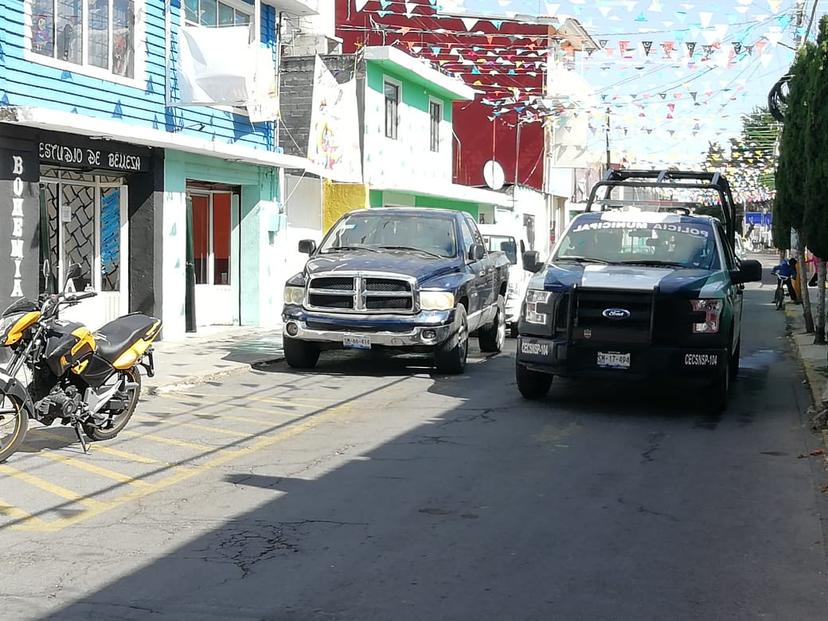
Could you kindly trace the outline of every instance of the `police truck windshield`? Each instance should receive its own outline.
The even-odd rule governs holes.
[[[587,263],[640,265],[709,270],[718,268],[719,260],[714,229],[708,225],[670,222],[636,222],[593,220],[574,225],[563,239],[552,261],[571,261]]]

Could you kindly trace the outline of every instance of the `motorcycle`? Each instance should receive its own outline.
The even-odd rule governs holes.
[[[0,464],[16,452],[25,438],[30,418],[48,427],[56,421],[73,427],[85,453],[89,451],[85,437],[95,441],[112,440],[123,430],[134,413],[141,392],[141,366],[151,378],[154,374],[152,344],[161,331],[161,320],[139,313],[126,315],[107,324],[94,333],[80,323],[60,320],[60,312],[98,294],[93,291],[76,292],[71,284],[81,275],[80,265],[70,265],[63,293],[40,295],[36,304],[23,297],[12,304],[0,314],[0,348],[8,348],[11,354],[4,366],[0,366]],[[18,378],[24,368],[28,370],[26,384]]]

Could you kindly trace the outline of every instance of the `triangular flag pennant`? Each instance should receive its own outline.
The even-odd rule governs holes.
[[[732,44],[733,46],[733,50],[736,55],[740,54],[742,50],[742,43],[738,41],[734,41]]]
[[[690,91],[689,93],[694,101],[696,101],[698,93],[697,91]]]
[[[688,42],[686,42],[686,46],[688,50],[689,56],[692,58],[694,54],[696,47],[697,43],[692,41]]]
[[[608,41],[607,39],[600,39],[599,42],[599,44],[602,49],[606,48]]]
[[[472,29],[477,23],[479,21],[478,18],[472,18],[466,17],[461,19],[462,23],[467,31],[471,31]]]
[[[356,13],[357,12],[361,12],[364,8],[368,1],[369,0],[354,0]]]
[[[646,54],[648,57],[652,48],[653,42],[653,41],[643,41],[642,44]]]

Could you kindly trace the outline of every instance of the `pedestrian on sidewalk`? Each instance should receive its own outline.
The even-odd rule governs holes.
[[[813,253],[806,249],[806,265],[810,265],[813,272],[812,276],[808,282],[808,287],[813,287],[817,286],[818,278],[818,266],[822,261],[820,258],[816,257]],[[807,277],[807,267],[805,274]]]

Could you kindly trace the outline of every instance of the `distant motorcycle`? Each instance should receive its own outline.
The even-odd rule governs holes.
[[[139,367],[143,366],[150,377],[154,375],[154,364],[151,346],[161,331],[161,320],[137,313],[118,318],[94,333],[80,323],[62,321],[59,316],[61,309],[77,305],[80,301],[97,295],[95,291],[71,292],[68,284],[80,275],[80,267],[72,264],[68,271],[67,285],[61,294],[41,294],[36,304],[24,298],[14,302],[0,314],[0,347],[11,348],[11,357],[0,370],[0,464],[16,452],[25,438],[30,418],[48,426],[56,421],[73,427],[85,453],[89,450],[84,435],[93,440],[114,439],[125,427],[134,413],[140,396],[141,378]],[[28,383],[20,381],[21,370]]]

